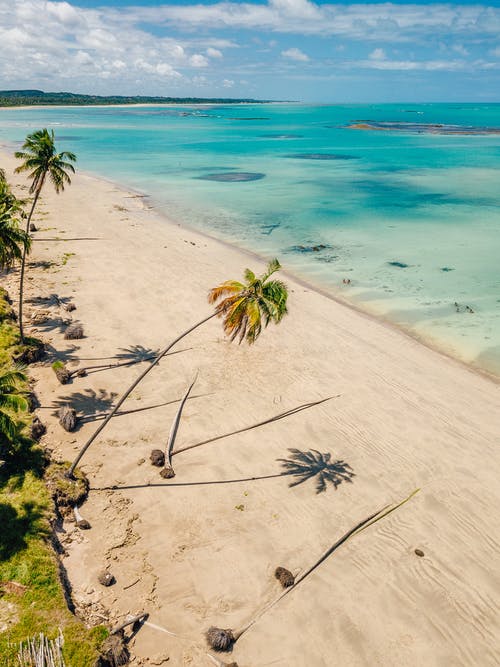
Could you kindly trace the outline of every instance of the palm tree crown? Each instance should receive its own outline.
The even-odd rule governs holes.
[[[31,239],[19,226],[16,217],[17,210],[15,205],[11,205],[8,200],[2,201],[0,198],[0,269],[4,270],[12,267],[15,262],[22,259],[24,246],[29,251]]]
[[[19,391],[19,384],[26,381],[26,376],[20,369],[5,371],[0,374],[0,442],[3,440],[10,442],[16,437],[19,427],[17,420],[13,417],[13,413],[27,410],[28,404],[26,399]]]
[[[214,304],[221,299],[216,308],[216,314],[223,319],[224,332],[230,336],[231,341],[238,337],[240,343],[245,339],[250,344],[254,343],[262,329],[263,324],[265,328],[271,321],[278,324],[287,312],[287,300],[288,294],[286,284],[279,280],[269,280],[270,276],[281,268],[278,260],[274,259],[268,265],[266,272],[258,278],[251,270],[246,269],[244,273],[245,283],[229,280],[210,290],[208,296],[209,303]]]
[[[73,153],[65,151],[60,153],[56,153],[54,131],[45,128],[28,135],[23,145],[23,151],[15,152],[15,157],[25,162],[15,169],[16,173],[30,171],[29,175],[32,180],[29,192],[32,194],[40,191],[48,174],[57,193],[64,190],[65,184],[70,184],[71,180],[67,171],[74,173],[75,169],[71,163],[76,161],[76,157]]]

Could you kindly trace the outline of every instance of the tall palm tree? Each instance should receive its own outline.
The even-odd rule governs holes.
[[[4,371],[0,375],[0,441],[6,441],[10,443],[14,440],[18,432],[19,425],[18,421],[14,418],[13,414],[28,410],[28,400],[19,392],[19,387],[21,383],[26,381],[26,376],[20,369]]]
[[[68,171],[74,173],[75,169],[71,163],[76,161],[76,156],[70,152],[56,152],[54,131],[45,128],[28,135],[23,145],[23,150],[15,153],[16,158],[23,160],[22,164],[15,169],[16,173],[28,171],[32,182],[29,190],[30,194],[34,194],[33,200],[26,224],[26,234],[29,234],[31,220],[42,189],[47,178],[51,181],[57,193],[64,191],[64,185],[72,183]],[[22,315],[24,278],[26,259],[26,246],[25,246],[22,259],[20,281],[19,312],[19,323],[21,343],[24,342],[23,322]]]
[[[115,414],[130,394],[142,380],[176,343],[203,324],[214,317],[222,317],[225,332],[233,341],[238,335],[240,344],[244,338],[250,344],[255,342],[262,330],[262,325],[266,326],[271,322],[278,324],[287,312],[287,303],[288,291],[284,282],[268,279],[282,267],[276,258],[268,264],[267,271],[258,278],[248,269],[244,272],[246,283],[227,281],[209,291],[208,298],[209,303],[214,304],[219,301],[215,311],[185,331],[158,353],[155,358],[124,393],[104,420],[81,449],[68,471],[68,476],[72,477],[76,467],[86,451]]]
[[[285,284],[279,280],[269,280],[270,276],[281,268],[278,260],[274,258],[268,265],[267,270],[263,275],[258,277],[250,270],[246,269],[244,273],[246,283],[229,280],[210,290],[208,297],[209,303],[213,304],[220,301],[216,308],[216,315],[223,317],[224,332],[230,337],[231,341],[238,337],[240,344],[244,338],[250,344],[254,343],[262,331],[262,322],[266,328],[270,321],[279,323],[287,311],[286,303],[288,294]]]
[[[19,226],[18,220],[16,216],[18,212],[15,205],[10,205],[7,200],[2,201],[0,197],[0,270],[11,268],[16,261],[22,260],[24,250],[29,251],[31,239]]]

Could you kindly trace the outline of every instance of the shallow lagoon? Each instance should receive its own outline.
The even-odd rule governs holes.
[[[61,148],[77,152],[79,167],[150,194],[158,206],[170,217],[269,257],[276,255],[289,270],[397,324],[466,361],[500,374],[500,136],[352,130],[346,126],[358,119],[492,128],[500,126],[500,105],[360,105],[336,106],[274,105],[161,108],[155,107],[18,109],[0,111],[0,142],[20,142],[29,131],[45,126],[54,128]]]

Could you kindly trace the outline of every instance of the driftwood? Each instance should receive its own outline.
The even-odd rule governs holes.
[[[73,432],[76,427],[78,419],[76,413],[76,409],[66,405],[61,407],[58,411],[59,422],[64,429],[69,432]]]
[[[129,625],[142,624],[149,618],[149,614],[147,612],[143,612],[131,618],[111,630],[110,634],[112,635],[116,634],[120,632]]]
[[[293,590],[315,570],[334,552],[351,537],[357,534],[371,525],[379,521],[409,501],[420,489],[416,489],[405,499],[392,507],[386,506],[374,513],[357,524],[332,545],[317,561],[295,580],[294,584],[285,589],[276,599],[259,611],[253,619],[245,626],[241,629],[237,631],[230,629],[220,629],[213,626],[209,628],[205,635],[207,642],[212,649],[219,651],[227,651],[231,649],[234,643],[266,613],[272,609],[280,600]]]

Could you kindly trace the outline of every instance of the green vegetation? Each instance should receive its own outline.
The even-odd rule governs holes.
[[[75,256],[75,253],[71,252],[67,252],[63,254],[62,263],[63,266],[66,265],[71,256]]]
[[[28,435],[32,417],[28,410],[28,398],[30,387],[25,373],[12,362],[27,356],[33,360],[41,350],[40,341],[26,336],[23,345],[7,291],[0,287],[0,628],[5,629],[0,635],[0,667],[13,667],[17,664],[18,643],[42,632],[49,638],[55,638],[61,628],[65,639],[64,654],[68,667],[92,667],[98,657],[100,644],[107,635],[107,630],[101,626],[88,630],[68,609],[64,587],[60,578],[60,566],[52,544],[53,535],[51,525],[55,517],[54,496],[64,505],[82,497],[88,488],[88,481],[81,475],[72,483],[63,475],[69,464],[53,464],[47,467],[48,461],[43,451]],[[13,213],[16,202],[0,172],[0,217],[6,199],[10,198],[9,208]],[[8,242],[0,229],[0,258],[6,257]]]
[[[23,251],[24,246],[28,252],[30,248],[30,240],[29,236],[19,228],[20,218],[24,215],[22,209],[22,202],[15,197],[6,181],[4,172],[0,169],[0,269],[5,270],[10,268],[18,261],[22,259]]]
[[[19,369],[8,369],[0,372],[0,433],[4,442],[0,442],[0,456],[8,452],[9,448],[16,442],[24,425],[18,418],[19,413],[26,412],[28,408],[28,402],[26,398],[23,394],[23,389],[26,385],[27,379],[26,375]]]
[[[0,92],[0,106],[63,105],[110,105],[157,104],[214,104],[265,103],[269,100],[218,98],[176,97],[136,96],[101,96],[70,93],[66,92],[48,93],[38,90],[5,90]]]
[[[70,152],[56,152],[54,131],[45,128],[27,135],[22,151],[17,151],[14,156],[23,161],[21,165],[15,169],[16,173],[28,171],[32,181],[28,192],[35,195],[26,221],[26,236],[29,236],[30,225],[33,214],[42,189],[47,177],[50,179],[57,193],[64,191],[65,185],[72,183],[68,172],[74,173],[75,169],[71,163],[76,161],[76,156]],[[19,300],[19,326],[21,340],[24,344],[23,319],[23,291],[25,270],[28,247],[25,243],[21,261]]]

